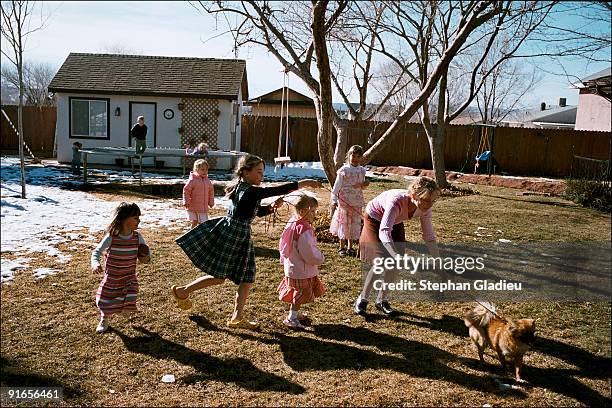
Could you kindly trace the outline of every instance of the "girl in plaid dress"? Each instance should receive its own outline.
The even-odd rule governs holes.
[[[364,200],[363,191],[369,184],[365,179],[366,169],[360,165],[363,153],[363,148],[358,145],[354,145],[347,151],[346,158],[346,163],[338,170],[336,180],[331,195],[330,215],[332,215],[330,230],[332,234],[339,237],[340,243],[339,255],[343,257],[347,255],[350,256],[356,256],[356,252],[352,245],[358,242],[361,233],[362,213],[362,209],[365,204]],[[348,251],[346,248],[348,242]]]
[[[254,281],[256,272],[254,251],[251,236],[251,224],[255,216],[264,216],[270,214],[274,209],[282,204],[282,198],[269,206],[260,207],[260,201],[265,198],[286,194],[297,189],[306,187],[321,188],[321,182],[308,179],[267,188],[258,187],[262,181],[265,167],[263,159],[253,155],[246,155],[241,158],[236,168],[233,182],[226,188],[226,196],[232,201],[227,216],[206,221],[177,239],[177,243],[184,251],[196,267],[207,274],[184,286],[172,286],[171,291],[178,307],[185,310],[191,308],[191,302],[188,297],[193,291],[224,283],[227,278],[238,285],[234,311],[231,318],[227,323],[227,327],[256,329],[259,325],[244,318],[244,305]]]
[[[96,304],[100,311],[101,319],[96,329],[96,333],[104,333],[108,328],[111,315],[118,313],[128,313],[136,311],[136,299],[138,291],[138,285],[136,273],[136,266],[137,260],[147,264],[150,260],[150,250],[141,234],[136,231],[139,225],[141,212],[138,206],[134,203],[123,202],[116,208],[114,218],[107,230],[107,234],[94,250],[91,257],[92,272],[102,274],[101,256],[105,252],[104,265],[104,275],[96,294]]]
[[[311,224],[315,217],[318,205],[316,198],[302,193],[294,205],[294,215],[287,224],[282,234],[279,244],[280,259],[284,267],[284,277],[278,287],[279,299],[290,304],[289,316],[282,322],[288,327],[294,329],[305,329],[301,322],[308,318],[299,312],[301,305],[312,302],[315,298],[323,295],[326,289],[318,277],[318,266],[323,263],[324,257],[316,245],[316,237]]]

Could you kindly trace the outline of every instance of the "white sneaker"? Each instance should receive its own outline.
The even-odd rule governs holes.
[[[293,319],[289,319],[288,317],[283,320],[283,324],[292,329],[300,330],[304,330],[305,328],[297,318]]]
[[[108,328],[109,327],[109,323],[108,319],[102,317],[96,329],[96,333],[101,334],[105,332]]]

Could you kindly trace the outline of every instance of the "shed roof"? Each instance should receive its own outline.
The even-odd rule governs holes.
[[[96,93],[141,95],[151,95],[229,99],[237,99],[239,92],[242,88],[242,98],[248,98],[248,87],[245,61],[233,59],[197,58],[133,55],[80,53],[70,53],[49,85],[50,92]]]

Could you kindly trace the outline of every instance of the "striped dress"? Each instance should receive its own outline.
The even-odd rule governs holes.
[[[117,313],[129,311],[136,311],[136,299],[139,288],[136,273],[136,268],[139,244],[139,234],[135,230],[129,239],[123,239],[117,236],[112,236],[110,245],[106,252],[104,276],[98,288],[96,295],[96,304],[103,316],[108,316]]]

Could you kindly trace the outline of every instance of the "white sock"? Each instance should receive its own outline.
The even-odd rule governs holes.
[[[298,311],[296,311],[290,310],[288,315],[288,319],[290,320],[294,320],[297,319],[298,313]]]

